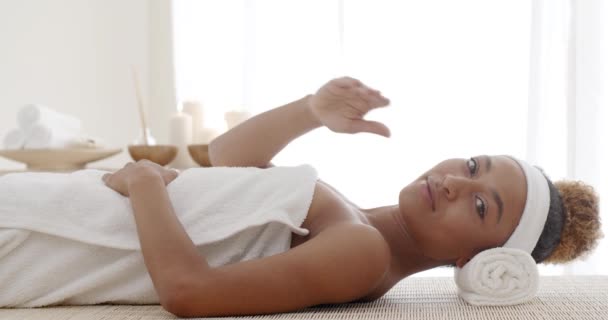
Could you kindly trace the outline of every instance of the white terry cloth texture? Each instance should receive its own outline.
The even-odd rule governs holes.
[[[538,289],[539,276],[535,261],[529,254],[519,249],[500,247],[486,250],[478,254],[461,269],[455,279],[460,297],[470,304],[479,306],[490,305],[513,305],[528,301],[534,298]]]
[[[54,149],[59,148],[66,148],[75,144],[79,137],[79,133],[75,132],[67,131],[61,128],[48,126],[42,123],[36,123],[30,127],[23,147],[26,149],[31,149],[50,148]]]
[[[523,171],[526,178],[527,188],[527,194],[524,209],[518,225],[503,247],[515,248],[520,249],[530,254],[532,253],[542,233],[548,214],[550,206],[550,191],[548,182],[543,173],[537,168],[532,166],[525,161],[513,158],[519,164]]]
[[[55,305],[84,305],[102,303],[146,304],[160,303],[144,263],[130,201],[105,185],[101,179],[106,170],[85,169],[71,173],[51,173],[45,172],[11,173],[0,178],[0,307],[33,307]],[[304,165],[263,169],[251,167],[226,167],[192,168],[184,171],[167,187],[176,215],[194,243],[212,267],[279,254],[290,249],[292,232],[306,237],[310,231],[300,227],[306,218],[313,196],[318,173],[311,165]]]
[[[79,132],[69,132],[62,129],[54,128],[53,128],[40,123],[33,125],[29,130],[28,134],[25,138],[25,142],[22,148],[29,149],[33,149],[48,148],[52,149],[73,148],[97,148],[104,147],[106,143],[102,139],[78,133]]]
[[[18,111],[17,116],[18,127],[7,132],[3,139],[4,148],[9,150],[30,149],[54,149],[77,148],[103,148],[107,144],[101,139],[83,134],[81,126],[81,121],[77,118],[70,115],[63,114],[43,105],[33,104],[23,105]]]
[[[26,104],[19,108],[17,115],[17,123],[22,130],[27,131],[35,124],[38,123],[54,129],[59,128],[69,132],[79,132],[81,129],[81,121],[76,117],[58,112],[46,106],[39,104]]]
[[[3,144],[5,149],[20,149],[24,147],[25,141],[25,133],[22,129],[18,128],[13,128],[15,129],[12,129],[6,133],[3,140]]]
[[[60,148],[66,148],[78,145],[78,140],[82,133],[81,121],[76,117],[58,112],[46,106],[38,104],[27,104],[19,108],[17,115],[17,120],[19,127],[25,134],[25,140],[23,146],[26,149],[34,149],[49,148],[53,149]]]
[[[531,254],[539,239],[546,221],[550,205],[550,192],[547,180],[541,171],[522,160],[511,157],[522,168],[526,181],[527,187],[526,201],[522,215],[516,228],[502,247],[485,250],[479,253],[461,268],[456,267],[454,271],[455,281],[458,287],[458,294],[467,302],[473,305],[486,305],[490,306],[503,305],[513,305],[528,302],[534,298],[538,290],[539,275],[536,263]]]

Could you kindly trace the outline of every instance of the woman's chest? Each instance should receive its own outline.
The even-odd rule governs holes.
[[[306,219],[302,225],[302,227],[307,229],[311,232],[306,236],[301,236],[292,232],[291,249],[313,238],[326,228],[338,224],[350,223],[355,224],[368,224],[365,217],[359,208],[335,190],[322,182],[318,182],[315,187],[315,193]],[[375,288],[372,288],[368,294],[357,300],[361,302],[368,302],[373,301],[385,294],[396,282],[389,277],[385,277]]]
[[[359,224],[363,223],[361,218],[356,208],[350,203],[340,194],[335,191],[323,182],[317,182],[315,188],[312,202],[306,218],[301,227],[309,230],[311,232],[306,236],[300,236],[292,232],[291,249],[311,239],[318,234],[324,229],[335,224],[342,223],[352,223]]]

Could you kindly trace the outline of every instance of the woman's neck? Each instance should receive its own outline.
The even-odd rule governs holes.
[[[367,209],[359,209],[363,222],[377,229],[384,237],[389,245],[392,254],[391,271],[391,276],[397,281],[413,274],[419,272],[448,264],[448,262],[438,261],[425,256],[419,249],[415,241],[410,234],[401,213],[398,205],[393,205]]]

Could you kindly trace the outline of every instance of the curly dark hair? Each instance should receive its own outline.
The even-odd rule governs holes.
[[[568,262],[587,254],[597,245],[599,239],[603,237],[601,230],[601,220],[599,214],[599,198],[593,188],[581,181],[569,181],[563,180],[553,183],[545,174],[550,190],[550,206],[548,216],[542,233],[531,255],[537,263],[551,263],[555,264]]]

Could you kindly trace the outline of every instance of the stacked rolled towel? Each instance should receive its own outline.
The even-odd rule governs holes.
[[[66,148],[78,135],[78,133],[63,129],[57,126],[51,126],[41,123],[36,123],[26,130],[28,134],[23,148],[29,149],[46,148]]]
[[[22,149],[25,143],[25,132],[19,128],[15,128],[6,133],[6,134],[4,138],[4,147],[7,149]]]
[[[82,147],[93,147],[100,143],[92,138],[86,137],[82,135],[81,121],[76,117],[58,112],[46,106],[38,104],[28,104],[23,106],[18,110],[17,117],[18,128],[10,130],[4,137],[4,147],[7,149],[19,149],[59,148]]]
[[[80,132],[81,128],[81,124],[80,120],[70,115],[60,113],[46,106],[38,104],[28,104],[23,106],[18,110],[17,117],[17,121],[20,128],[26,131],[37,124],[53,129],[60,129],[67,132]]]
[[[536,264],[530,254],[522,250],[514,248],[499,247],[482,251],[461,268],[455,268],[455,281],[457,285],[459,296],[472,305],[483,306],[513,305],[526,302],[534,298],[538,290],[539,276]]]

